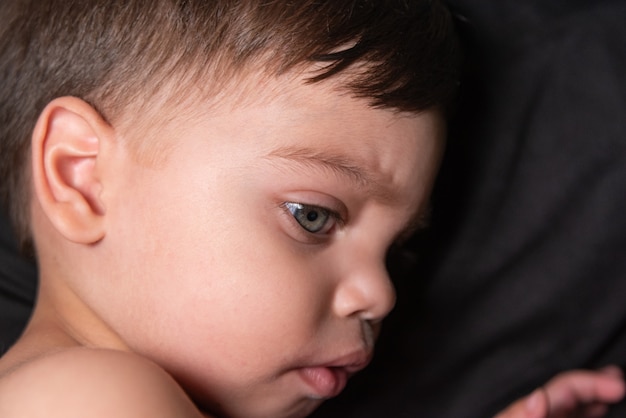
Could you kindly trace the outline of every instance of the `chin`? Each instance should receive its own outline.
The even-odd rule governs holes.
[[[283,406],[272,403],[272,405],[251,405],[243,408],[241,404],[235,405],[231,408],[227,405],[210,405],[205,411],[211,416],[222,418],[303,418],[308,416],[322,404],[325,399],[303,398],[288,405]]]

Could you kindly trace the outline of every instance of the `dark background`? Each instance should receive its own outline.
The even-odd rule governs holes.
[[[468,55],[458,114],[451,123],[449,147],[435,191],[432,229],[410,242],[411,253],[392,256],[389,263],[399,291],[399,304],[385,326],[374,363],[352,381],[344,395],[323,405],[315,417],[371,417],[488,418],[511,401],[540,385],[559,371],[574,368],[592,368],[614,363],[626,366],[626,0],[450,0],[450,4],[459,17],[459,31]],[[0,221],[0,353],[17,338],[28,317],[35,291],[35,269],[33,264],[17,256],[5,218]],[[612,410],[610,417],[626,417],[625,403]]]
[[[32,262],[18,255],[15,243],[11,233],[11,229],[5,212],[0,212],[0,355],[5,352],[20,334],[29,317],[36,291],[36,268]]]

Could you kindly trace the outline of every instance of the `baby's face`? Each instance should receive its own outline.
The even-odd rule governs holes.
[[[298,417],[308,414],[321,402],[340,393],[349,377],[370,361],[379,323],[394,306],[395,294],[385,270],[385,256],[390,245],[416,219],[427,198],[442,149],[443,125],[438,113],[401,114],[369,107],[366,102],[336,93],[331,82],[307,85],[298,80],[280,80],[281,86],[261,101],[251,101],[223,111],[207,111],[203,116],[170,120],[159,133],[160,138],[141,138],[141,132],[130,133],[128,139],[173,142],[167,161],[157,167],[137,163],[131,156],[119,162],[120,193],[109,197],[107,234],[101,244],[113,260],[106,267],[111,278],[103,292],[108,304],[100,312],[132,349],[156,361],[172,374],[202,408],[235,417]]]

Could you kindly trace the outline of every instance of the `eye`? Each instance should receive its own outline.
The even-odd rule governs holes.
[[[338,215],[327,209],[317,206],[291,202],[285,202],[283,205],[289,212],[302,228],[311,233],[326,233],[330,231],[337,221]]]

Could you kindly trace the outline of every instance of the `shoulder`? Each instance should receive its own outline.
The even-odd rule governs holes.
[[[153,362],[131,353],[109,350],[81,348],[75,348],[62,351],[39,358],[22,365],[0,379],[0,414],[3,418],[36,417],[54,418],[100,417],[134,418],[139,416],[162,417],[201,418],[201,414],[171,376]]]

